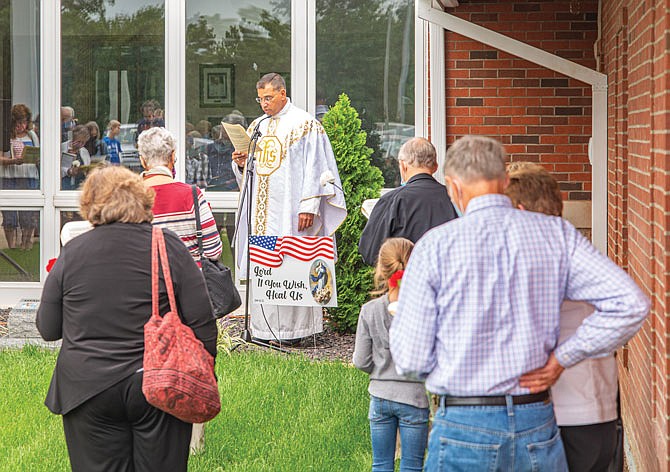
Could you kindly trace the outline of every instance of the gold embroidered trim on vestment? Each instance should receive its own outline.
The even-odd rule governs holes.
[[[258,176],[258,186],[256,202],[255,223],[255,230],[253,234],[258,235],[266,235],[266,227],[267,211],[269,195],[269,176]]]

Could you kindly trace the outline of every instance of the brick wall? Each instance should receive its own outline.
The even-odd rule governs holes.
[[[603,65],[609,81],[608,118],[608,198],[609,254],[632,275],[652,298],[652,314],[641,332],[619,356],[623,412],[627,438],[631,448],[633,462],[637,471],[670,471],[668,453],[670,404],[668,397],[668,332],[667,313],[670,276],[669,239],[670,181],[667,176],[670,170],[668,132],[670,128],[667,106],[670,102],[669,63],[668,56],[670,25],[667,15],[668,2],[645,0],[613,0],[603,2]]]
[[[588,160],[588,140],[591,135],[591,91],[590,86],[453,33],[446,32],[446,88],[447,144],[466,134],[482,134],[502,140],[513,161],[529,161],[542,163],[559,181],[566,200],[591,200],[591,167]],[[523,2],[467,0],[460,2],[460,6],[447,11],[472,22],[591,68],[595,68],[593,45],[597,35],[597,1],[580,0],[580,10],[571,14],[569,1],[531,1]]]
[[[670,22],[668,0],[602,0],[602,36],[599,49],[601,62],[599,70],[608,76],[608,254],[622,267],[626,269],[652,299],[652,313],[641,331],[618,356],[626,437],[632,453],[631,463],[637,471],[670,471],[670,401],[668,387],[670,364],[668,309],[670,302],[670,59]],[[455,34],[447,32],[446,48],[447,143],[467,133],[493,136],[503,141],[513,160],[527,160],[541,163],[558,177],[565,197],[573,200],[590,199],[591,181],[587,153],[588,138],[591,134],[591,94],[588,86]],[[592,44],[597,38],[597,1],[530,1],[522,2],[461,0],[459,7],[447,11],[462,18],[592,68],[596,67]],[[570,11],[571,5],[580,11]]]

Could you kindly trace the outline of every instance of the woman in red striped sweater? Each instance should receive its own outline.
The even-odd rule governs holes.
[[[200,263],[196,233],[195,207],[193,203],[192,189],[190,185],[174,180],[175,146],[174,136],[167,130],[161,127],[155,127],[142,132],[138,138],[138,147],[141,163],[145,170],[142,174],[146,185],[153,188],[156,195],[153,209],[154,217],[153,224],[169,229],[179,236],[192,255],[196,263]],[[197,188],[198,204],[203,234],[203,242],[204,256],[216,261],[222,253],[222,244],[211,209],[203,194]]]

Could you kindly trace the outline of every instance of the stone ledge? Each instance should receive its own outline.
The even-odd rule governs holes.
[[[6,336],[1,338],[0,339],[0,350],[5,349],[20,349],[27,345],[31,345],[43,348],[54,349],[59,349],[61,345],[61,341],[49,342],[45,341],[41,338],[18,338]]]

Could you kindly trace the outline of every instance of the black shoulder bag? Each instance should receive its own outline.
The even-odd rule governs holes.
[[[215,261],[209,259],[204,255],[200,214],[200,208],[197,196],[196,186],[192,185],[192,190],[196,223],[196,233],[202,271],[206,282],[210,300],[215,318],[220,318],[230,313],[241,306],[241,298],[239,293],[235,286],[232,276],[231,270],[217,260]]]

